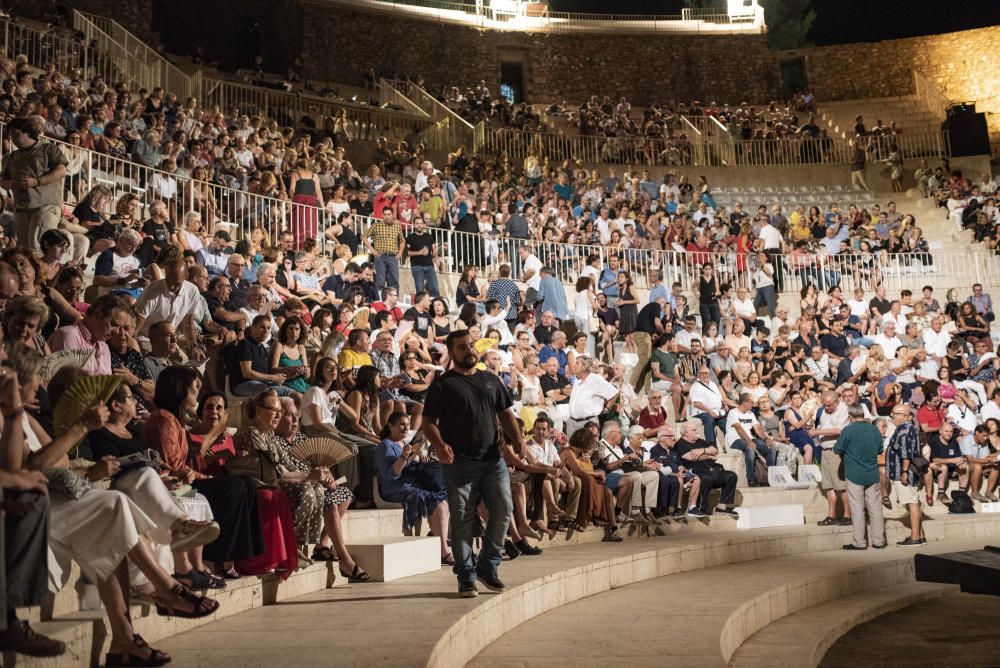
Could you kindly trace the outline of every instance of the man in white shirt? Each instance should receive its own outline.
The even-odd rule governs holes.
[[[532,438],[526,441],[525,457],[529,465],[540,467],[548,474],[542,482],[542,497],[547,507],[555,506],[562,509],[570,516],[576,517],[582,487],[561,461],[557,450],[550,437],[552,433],[553,421],[544,414],[536,419],[532,429]]]
[[[886,359],[891,360],[895,358],[897,349],[903,344],[896,334],[896,326],[893,320],[889,319],[882,322],[882,331],[878,334],[872,337],[873,344],[878,344],[882,349]]]
[[[760,229],[758,236],[762,240],[764,250],[771,253],[780,253],[782,248],[782,239],[780,231],[771,223],[769,218]]]
[[[724,414],[721,389],[711,380],[711,372],[708,366],[702,366],[697,371],[696,380],[692,383],[688,398],[689,411],[702,422],[703,427],[704,439],[709,445],[714,445],[717,441],[715,430],[717,426],[725,432]]]
[[[164,278],[153,282],[144,290],[134,308],[137,317],[136,330],[136,338],[145,339],[148,335],[149,327],[161,321],[169,321],[175,328],[179,328],[188,315],[193,315],[201,304],[201,296],[196,286],[187,280],[187,266],[183,259],[177,258],[166,264],[164,268]],[[194,329],[185,328],[186,342],[189,346],[196,343],[190,338]]]
[[[985,423],[985,421],[991,418],[1000,420],[1000,388],[993,389],[993,391],[989,401],[987,401],[980,411],[981,421]]]
[[[930,328],[923,331],[924,348],[929,356],[936,360],[943,359],[947,353],[947,347],[951,340],[951,334],[943,329],[943,318],[939,315],[935,315],[930,322]]]
[[[841,456],[832,449],[839,435],[850,422],[847,406],[833,390],[827,390],[822,393],[822,413],[818,419],[817,424],[809,433],[819,444],[822,449],[822,476],[820,487],[826,496],[828,503],[828,516],[818,523],[822,526],[834,525],[847,526],[851,525],[849,505],[846,496],[846,481],[840,474]],[[837,520],[837,503],[839,497],[844,510],[843,519]]]
[[[757,311],[753,301],[749,296],[748,289],[741,287],[736,290],[736,295],[732,300],[732,307],[736,314],[743,322],[745,326],[745,331],[748,336],[752,335],[753,328],[757,320]],[[734,352],[738,353],[740,351],[736,350]]]
[[[725,436],[727,448],[740,451],[744,454],[746,471],[746,478],[749,486],[755,488],[758,484],[755,474],[757,453],[764,457],[769,466],[774,464],[776,452],[768,447],[766,434],[753,412],[753,399],[750,393],[744,392],[739,397],[739,405],[727,414]]]
[[[609,210],[607,206],[602,206],[598,217],[595,221],[595,228],[598,232],[599,240],[601,245],[607,245],[611,239],[611,226],[609,218]]]
[[[581,356],[576,358],[574,371],[577,379],[572,389],[568,403],[569,413],[568,425],[566,433],[571,436],[576,430],[583,427],[587,422],[596,421],[599,415],[604,411],[606,404],[618,394],[618,390],[597,372],[599,362],[593,358],[586,356]]]
[[[537,302],[537,295],[541,282],[541,274],[542,264],[540,260],[533,252],[530,246],[526,245],[522,245],[519,249],[519,253],[522,263],[522,281],[526,284],[525,305],[529,307],[533,305]]]

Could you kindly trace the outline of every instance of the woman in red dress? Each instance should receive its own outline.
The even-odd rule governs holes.
[[[303,157],[296,165],[295,169],[290,173],[290,189],[292,193],[291,230],[294,236],[296,249],[302,250],[306,238],[318,239],[318,217],[319,211],[324,205],[319,177],[310,167],[310,162],[307,157]]]

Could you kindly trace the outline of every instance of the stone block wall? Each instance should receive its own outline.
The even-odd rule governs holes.
[[[762,35],[678,35],[575,33],[532,33],[482,30],[458,25],[415,20],[409,16],[355,10],[342,6],[305,4],[303,8],[303,59],[308,77],[360,85],[364,73],[372,64],[377,71],[424,77],[431,88],[448,83],[467,87],[484,79],[493,90],[499,86],[500,62],[509,59],[522,62],[526,97],[530,101],[547,101],[556,98],[578,103],[593,94],[623,95],[640,104],[656,100],[724,99],[768,102],[779,88],[778,67]]]
[[[822,47],[782,54],[783,57],[800,53],[805,56],[809,81],[819,100],[828,99],[836,100],[903,95],[915,93],[912,71],[917,70],[935,84],[945,97],[953,101],[977,101],[977,111],[987,112],[987,122],[994,147],[1000,146],[1000,25],[986,28],[873,43],[863,43]]]

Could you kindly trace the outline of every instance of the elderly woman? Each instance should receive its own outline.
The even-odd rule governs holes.
[[[104,251],[98,255],[95,264],[93,284],[99,288],[99,293],[103,295],[113,291],[122,291],[136,298],[140,296],[143,288],[148,284],[148,280],[144,278],[140,259],[134,255],[142,241],[141,235],[134,230],[127,229],[122,231],[113,248]]]
[[[308,481],[319,481],[323,478],[320,472],[308,473],[293,470],[275,430],[283,414],[283,409],[276,392],[267,390],[255,396],[244,405],[248,422],[232,440],[238,454],[256,454],[262,461],[274,466],[279,484],[294,484]],[[301,561],[308,561],[306,557],[299,551],[291,503],[286,495],[280,490],[271,489],[269,503],[278,511],[261,518],[266,541],[270,547],[263,555],[240,567],[251,572],[265,572],[276,570],[286,579]],[[300,494],[298,499],[303,503],[309,503],[313,497]]]
[[[378,476],[380,495],[388,501],[401,503],[404,511],[404,530],[411,530],[422,517],[427,517],[432,534],[439,537],[442,564],[455,565],[447,539],[449,520],[449,511],[445,487],[440,464],[434,461],[425,461],[421,456],[421,448],[406,439],[410,424],[410,418],[403,412],[395,412],[390,415],[382,432],[383,439],[375,452],[375,468]]]
[[[195,595],[167,573],[157,560],[150,543],[150,537],[169,542],[176,522],[183,523],[183,514],[174,506],[175,515],[169,516],[171,505],[149,502],[144,509],[133,500],[138,488],[163,487],[157,475],[150,469],[131,474],[135,489],[129,493],[94,488],[88,480],[105,478],[117,472],[117,461],[104,460],[88,468],[82,476],[70,469],[69,453],[89,432],[100,428],[106,423],[109,413],[105,405],[93,405],[64,433],[53,439],[22,406],[34,400],[40,381],[41,356],[36,352],[23,349],[10,357],[9,362],[18,365],[16,379],[10,379],[21,404],[5,414],[5,420],[19,421],[23,428],[6,430],[11,436],[8,446],[22,452],[17,467],[44,472],[49,481],[50,501],[49,529],[50,565],[52,579],[64,584],[69,575],[72,560],[76,561],[85,575],[96,583],[111,629],[111,645],[104,662],[109,666],[143,665],[160,666],[170,662],[170,656],[150,647],[134,630],[129,615],[128,582],[130,561],[148,578],[157,612],[161,615],[197,618],[213,614],[219,607],[215,600]],[[53,401],[57,402],[81,371],[71,367],[56,374],[49,386]]]
[[[18,290],[20,295],[37,297],[42,299],[48,307],[50,312],[46,322],[41,323],[43,334],[47,334],[62,325],[75,324],[80,318],[79,313],[63,296],[59,291],[44,287],[41,267],[33,252],[25,248],[18,247],[5,250],[0,256],[0,260],[12,266],[18,274],[19,286]]]
[[[44,355],[49,355],[51,352],[45,339],[41,333],[41,328],[49,319],[50,311],[42,299],[32,296],[19,296],[8,303],[5,311],[3,325],[5,338],[8,343],[20,343]]]
[[[342,525],[342,519],[354,497],[346,487],[337,485],[328,468],[313,466],[295,456],[291,451],[292,447],[307,438],[299,429],[300,411],[291,397],[281,397],[283,412],[276,431],[280,439],[280,445],[285,450],[290,470],[312,475],[319,475],[319,480],[309,480],[302,482],[281,481],[282,487],[289,496],[295,509],[296,534],[300,545],[315,544],[311,559],[315,561],[338,561],[353,574],[356,565],[346,546]],[[312,493],[312,503],[307,502]]]

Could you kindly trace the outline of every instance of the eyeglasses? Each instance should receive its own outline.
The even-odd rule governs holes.
[[[271,412],[281,417],[284,413],[283,409],[279,407],[277,408],[265,406],[261,406],[257,409],[266,411]]]

